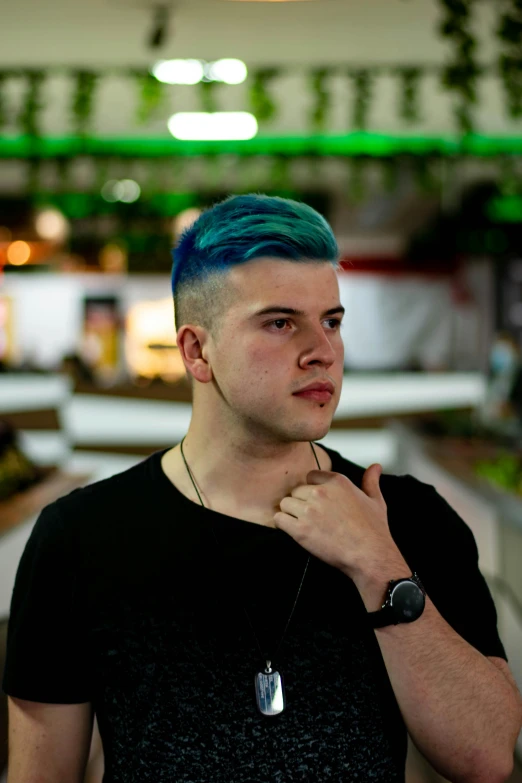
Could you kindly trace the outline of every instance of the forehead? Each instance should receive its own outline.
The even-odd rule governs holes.
[[[298,298],[316,301],[318,310],[322,308],[324,299],[339,299],[339,288],[336,270],[330,262],[299,262],[270,258],[260,258],[236,266],[231,269],[229,278],[240,294],[237,303],[248,307],[253,303],[276,298],[280,300],[283,294],[294,301]]]

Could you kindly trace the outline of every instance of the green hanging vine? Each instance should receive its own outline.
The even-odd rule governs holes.
[[[396,191],[399,183],[399,167],[397,158],[391,157],[381,159],[380,164],[381,183],[385,193],[392,193]]]
[[[313,130],[323,130],[325,126],[328,112],[331,102],[329,93],[326,87],[327,82],[330,76],[330,69],[326,68],[315,69],[311,72],[310,85],[314,98],[314,103],[312,107],[310,118],[310,125]]]
[[[522,192],[522,184],[520,174],[517,170],[516,163],[512,155],[502,155],[497,161],[499,182],[501,191],[504,196],[519,196]]]
[[[499,70],[503,83],[508,113],[513,118],[518,118],[522,116],[522,0],[503,0],[503,11],[500,17],[496,33],[501,43],[502,49],[498,62]]]
[[[70,159],[63,157],[57,157],[55,160],[55,164],[57,172],[58,188],[58,192],[67,193],[71,187],[71,182],[70,173],[71,175]]]
[[[135,117],[138,125],[146,124],[160,115],[164,107],[166,96],[166,85],[160,81],[150,72],[134,71],[131,73],[136,82],[138,93],[138,100]]]
[[[269,84],[281,74],[281,70],[276,68],[267,68],[265,69],[259,69],[254,72],[252,81],[249,88],[249,102],[251,111],[259,123],[264,123],[270,121],[276,116],[277,110],[277,106],[269,92]]]
[[[26,186],[27,190],[31,195],[39,192],[41,188],[40,185],[40,181],[42,165],[42,159],[38,157],[32,157],[27,160],[27,167]]]
[[[204,170],[204,174],[205,190],[210,191],[215,191],[220,189],[223,181],[223,156],[218,153],[206,153],[204,156],[204,161],[205,165]]]
[[[399,116],[408,124],[418,123],[421,119],[420,106],[420,83],[422,72],[420,68],[416,67],[401,67],[396,69],[396,73],[399,78]]]
[[[351,69],[348,73],[352,80],[354,89],[352,107],[351,126],[358,130],[364,130],[367,128],[370,105],[372,95],[373,81],[375,73],[375,69]]]
[[[290,156],[282,154],[273,157],[270,169],[270,177],[271,187],[277,190],[286,190],[291,188],[292,181],[291,166],[292,160]]]
[[[18,123],[23,134],[29,136],[36,138],[41,136],[41,130],[39,124],[39,116],[42,105],[41,91],[43,83],[46,77],[45,73],[40,71],[26,71],[27,88],[23,105],[18,118]]]
[[[446,65],[442,72],[442,83],[448,90],[456,95],[456,103],[454,109],[457,125],[461,133],[466,134],[472,132],[474,128],[472,110],[477,101],[477,80],[482,72],[474,58],[477,44],[471,30],[471,13],[475,0],[439,0],[445,14],[439,28],[441,34],[453,47],[453,56],[451,62]]]
[[[384,72],[393,74],[397,81],[397,114],[407,125],[421,121],[421,81],[428,72],[439,74],[446,91],[452,96],[458,127],[462,134],[473,132],[473,110],[477,100],[477,84],[485,69],[478,65],[475,58],[477,44],[472,32],[472,12],[478,0],[438,0],[443,13],[440,29],[441,36],[451,47],[451,57],[444,67],[382,65],[359,68],[348,65],[323,67],[306,71],[310,101],[309,117],[311,129],[321,132],[328,128],[333,100],[330,79],[338,74],[351,81],[351,128],[362,131],[371,127],[371,112],[375,81]],[[144,70],[131,69],[124,68],[97,71],[66,69],[65,73],[74,80],[70,104],[73,125],[77,136],[88,134],[96,103],[96,89],[100,80],[116,72],[133,80],[133,86],[137,92],[136,122],[142,125],[163,114],[164,100],[170,95],[169,87]],[[502,49],[498,56],[498,69],[504,84],[508,112],[512,118],[522,117],[522,0],[497,0],[499,9],[497,33]],[[21,134],[37,139],[41,134],[39,119],[42,106],[42,88],[45,78],[56,71],[63,73],[64,69],[56,67],[41,71],[22,69],[0,71],[0,129],[11,122],[6,105],[6,84],[11,77],[23,78],[26,87],[21,109],[16,117]],[[273,81],[289,68],[253,69],[247,89],[250,108],[260,124],[271,120],[277,115],[278,105],[272,93]],[[202,111],[217,112],[220,83],[205,80],[197,84]],[[35,143],[32,152],[37,154],[39,145]]]
[[[419,190],[427,194],[436,194],[440,188],[440,183],[435,173],[434,169],[436,158],[433,156],[428,157],[424,156],[413,156],[412,161],[414,178]]]
[[[7,79],[8,74],[5,72],[0,72],[0,132],[7,124],[8,119],[7,114],[7,107],[5,97],[5,87]]]
[[[368,162],[366,157],[361,156],[352,158],[347,160],[348,185],[347,190],[348,195],[351,201],[355,203],[360,203],[364,198],[367,192],[366,171]]]
[[[94,104],[94,94],[99,76],[96,72],[80,70],[75,72],[76,82],[72,104],[73,126],[77,135],[85,135],[92,119]]]
[[[198,84],[202,109],[204,112],[213,113],[218,111],[217,99],[215,93],[216,87],[219,83],[211,81],[200,81]]]

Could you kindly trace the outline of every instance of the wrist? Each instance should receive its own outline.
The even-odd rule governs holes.
[[[360,594],[366,608],[368,612],[378,611],[382,606],[385,600],[388,587],[390,581],[411,577],[412,570],[400,553],[392,555],[385,560],[371,564],[364,568],[359,569],[350,575]]]

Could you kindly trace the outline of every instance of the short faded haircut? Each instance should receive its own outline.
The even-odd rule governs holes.
[[[273,197],[261,194],[230,196],[203,212],[192,225],[183,231],[173,251],[172,288],[174,299],[176,332],[186,323],[202,326],[215,337],[219,329],[220,320],[234,300],[235,292],[225,273],[232,267],[262,257],[269,257],[298,262],[326,262],[339,269],[339,249],[331,227],[322,215],[305,203],[279,197]]]

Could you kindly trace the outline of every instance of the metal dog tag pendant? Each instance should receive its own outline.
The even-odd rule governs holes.
[[[259,672],[255,677],[255,687],[257,707],[262,714],[268,716],[276,715],[282,712],[285,707],[285,697],[283,676],[279,672],[271,670],[271,661],[267,660],[267,667],[264,672]]]

